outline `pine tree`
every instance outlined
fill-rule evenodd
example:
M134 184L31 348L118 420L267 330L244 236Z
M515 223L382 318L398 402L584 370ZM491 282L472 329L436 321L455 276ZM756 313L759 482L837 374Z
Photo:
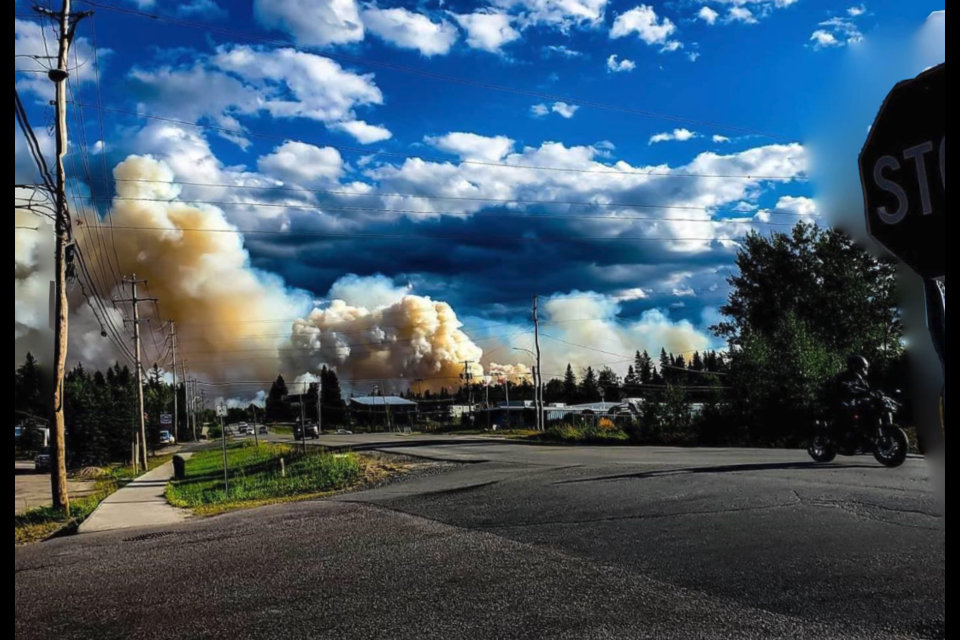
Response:
M644 351L642 355L638 357L638 360L636 372L640 384L645 385L653 384L655 380L655 375L656 371L654 367L652 358L647 351Z
M671 355L668 355L664 347L661 352L659 369L662 380L666 384L672 384L675 378L674 372L672 371L673 363L673 359Z
M611 402L620 402L622 396L621 389L621 385L619 377L610 367L604 367L601 371L598 377L598 384L605 400Z
M592 367L589 367L585 370L583 379L580 385L580 392L581 400L585 403L593 403L600 402L602 398L600 387L597 376Z
M639 380L632 364L628 369L627 375L624 379L624 385L629 389L638 385Z
M578 403L580 399L580 390L578 384L577 378L571 365L568 364L563 383L563 394L564 402L569 405L574 405Z
M705 371L705 366L704 361L699 351L694 353L694 354L691 366L690 368L695 371L701 372Z

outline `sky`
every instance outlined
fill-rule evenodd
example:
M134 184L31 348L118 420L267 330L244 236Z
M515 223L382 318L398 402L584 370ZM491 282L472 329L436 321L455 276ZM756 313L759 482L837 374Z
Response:
M70 85L71 145L67 160L78 239L89 273L75 288L71 361L101 366L123 356L125 306L112 304L121 274L146 276L159 302L146 352L157 363L169 359L161 322L177 320L184 354L195 374L215 382L263 381L280 373L306 379L327 363L360 389L380 377L399 389L418 377L444 385L470 361L489 375L525 376L530 364L532 299L541 296L546 375L561 374L566 364L624 369L636 350L681 352L722 347L710 331L727 296L739 239L748 232L784 231L797 222L857 222L856 155L884 95L895 82L945 60L944 1L728 0L619 1L595 0L512 0L364 3L353 0L106 0L79 24ZM23 210L16 211L16 358L48 341L49 226ZM44 152L49 158L52 85L40 71L55 37L23 2L15 3L16 83ZM17 127L16 184L36 183L36 170ZM239 396L263 389L234 387Z

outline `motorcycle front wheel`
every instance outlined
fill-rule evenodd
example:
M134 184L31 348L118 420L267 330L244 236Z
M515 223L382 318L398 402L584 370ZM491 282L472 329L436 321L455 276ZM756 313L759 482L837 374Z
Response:
M884 428L883 437L876 442L874 454L876 460L885 467L892 468L896 468L901 466L905 463L909 450L909 441L905 432L901 428L894 426Z
M837 456L837 452L835 446L831 443L830 439L824 436L816 436L811 443L808 449L808 453L815 462L822 464L833 462Z

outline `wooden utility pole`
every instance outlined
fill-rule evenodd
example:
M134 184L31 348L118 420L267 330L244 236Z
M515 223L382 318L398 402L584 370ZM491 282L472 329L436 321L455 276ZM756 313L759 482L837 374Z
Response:
M534 376L535 392L535 405L537 416L537 431L545 431L542 390L542 358L539 329L539 297L534 295L533 302L533 316L535 332L536 358L536 371Z
M145 424L145 405L144 401L142 356L140 326L139 304L145 302L157 302L156 298L138 298L138 284L146 284L146 280L138 280L135 274L129 278L124 278L124 284L131 285L131 299L116 301L123 303L131 303L133 310L133 315L135 358L136 375L138 395L139 425L138 437L140 438L140 447L142 467L144 472L149 472L148 445Z
M71 0L63 0L61 10L57 13L41 7L35 8L39 13L59 23L59 44L56 69L49 70L48 76L55 86L56 179L55 266L55 334L54 357L55 382L52 404L53 422L50 432L52 504L54 508L69 514L70 505L67 487L64 400L63 382L65 377L69 337L69 306L66 283L74 252L70 214L67 207L66 178L64 158L68 150L67 107L67 88L69 55L78 22L89 14L85 13L71 15ZM46 23L41 23L41 29L46 29Z
M175 322L170 322L171 332L171 344L173 363L174 410L173 419L173 434L177 443L180 443L179 420L179 397L177 351L177 341L176 326Z

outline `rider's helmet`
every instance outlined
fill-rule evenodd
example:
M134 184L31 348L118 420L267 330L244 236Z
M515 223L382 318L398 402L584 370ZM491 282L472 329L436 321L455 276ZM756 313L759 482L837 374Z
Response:
M850 372L864 377L868 376L870 368L870 364L868 360L862 356L852 356L848 361L848 369Z

